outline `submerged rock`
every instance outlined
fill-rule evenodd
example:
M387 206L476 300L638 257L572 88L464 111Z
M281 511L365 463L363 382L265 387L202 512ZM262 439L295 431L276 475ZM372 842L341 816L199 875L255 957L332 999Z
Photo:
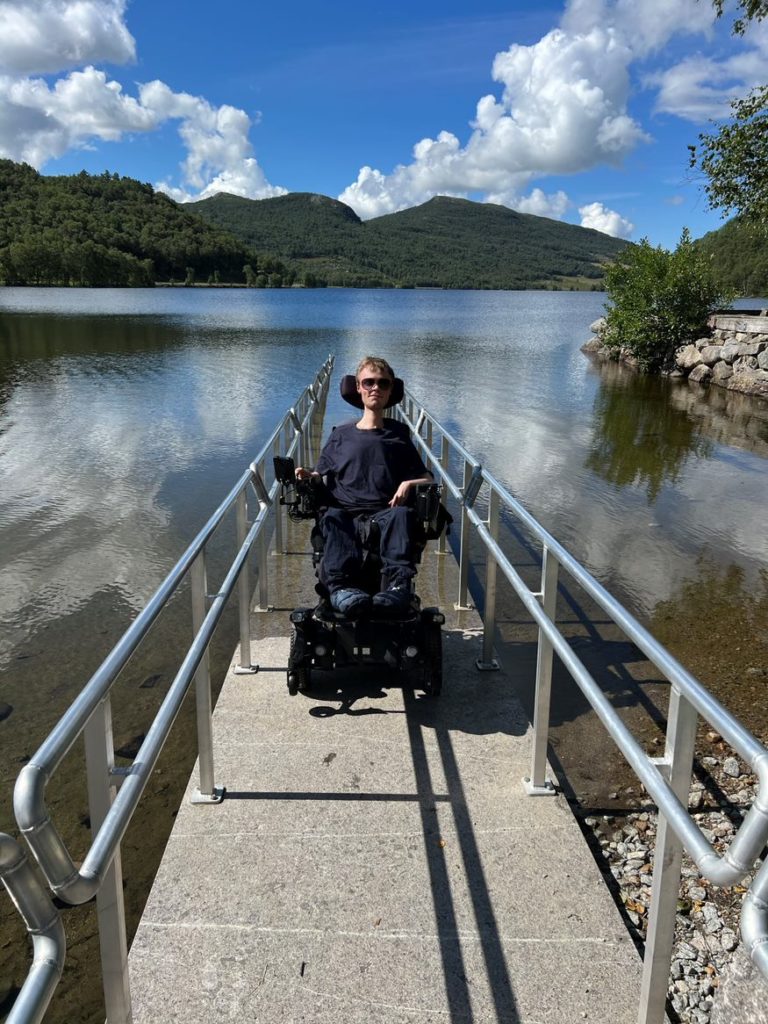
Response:
M704 363L701 363L692 369L688 377L689 380L704 384L709 383L709 382L713 375L712 369Z

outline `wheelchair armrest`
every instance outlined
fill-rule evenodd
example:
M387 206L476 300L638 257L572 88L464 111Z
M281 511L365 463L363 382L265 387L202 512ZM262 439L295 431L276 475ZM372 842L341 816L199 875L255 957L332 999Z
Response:
M422 528L426 541L436 539L448 528L454 519L440 501L442 489L438 483L416 484L413 505L416 517Z

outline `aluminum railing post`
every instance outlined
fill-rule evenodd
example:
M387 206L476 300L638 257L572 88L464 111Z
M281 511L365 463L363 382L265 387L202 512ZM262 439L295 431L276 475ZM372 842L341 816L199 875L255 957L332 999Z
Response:
M305 467L312 457L308 455L306 440L306 433L303 426L299 430L299 445L298 447L300 459L300 464Z
M206 648L194 676L195 682L199 770L199 787L194 793L191 799L191 803L215 803L221 801L223 791L215 789L214 780L213 746L212 729L212 708L210 678L210 661L208 648ZM190 569L193 634L197 635L201 628L206 615L207 577L205 546L195 559Z
M495 557L490 549L486 548L486 577L484 611L483 617L484 623L483 645L481 658L476 661L476 667L482 671L499 671L499 662L493 657L493 646L495 630L496 616L497 563ZM491 487L490 491L488 513L488 531L494 541L498 541L499 527L500 499L495 487Z
M463 503L461 509L460 536L459 569L459 591L458 600L455 606L457 610L468 608L468 581L469 559L470 523L466 507ZM463 476L463 491L465 495L472 475L472 467L465 458Z
M448 438L443 435L441 441L441 447L440 464L444 472L448 473L449 459L450 447ZM443 530L438 541L438 554L446 554L447 538L447 531Z
M271 610L269 603L268 560L269 552L269 538L267 529L263 528L258 543L259 571L259 611L267 611Z
M306 416L305 437L305 456L306 460L305 465L312 465L313 429L313 402L310 396L304 416Z
M268 530L268 520L265 520L262 525L255 548L258 560L257 572L258 576L258 600L254 608L255 612L267 612L273 610L269 604L269 548L270 540ZM252 464L252 479L262 512L272 503L264 479L264 469L263 462Z
M275 532L275 553L281 552L286 553L287 549L284 532L284 506L280 504L279 500L276 500L274 508ZM275 440L273 447L273 456L279 456L281 452L279 435Z
M128 956L121 861L119 846L96 894L96 898L103 990L108 1024L131 1024L132 1016L128 966ZM111 774L114 768L114 755L110 698L106 697L95 709L83 730L85 750L91 835L96 835L109 811L116 792L115 778Z
M531 796L555 794L554 785L546 778L548 734L549 730L553 652L552 642L539 627L538 637L531 775L523 780L526 791ZM554 555L545 546L543 554L540 597L543 611L554 623L556 612L559 565Z
M664 1020L680 883L683 846L663 814L659 811L654 856L654 866L638 1015L638 1024L663 1024ZM688 805L697 723L697 712L690 702L673 687L670 694L665 756L657 765L667 776L670 786L684 806Z
M234 671L240 674L253 672L254 668L251 657L250 622L250 604L251 592L247 559L241 571L238 582L238 604L240 643L239 662ZM238 496L236 506L236 532L238 550L245 543L248 527L247 485Z

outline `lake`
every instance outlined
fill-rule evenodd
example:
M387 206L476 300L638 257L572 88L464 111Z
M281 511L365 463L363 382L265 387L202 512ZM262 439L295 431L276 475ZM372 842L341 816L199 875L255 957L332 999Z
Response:
M636 376L615 366L599 367L578 351L606 301L602 293L195 289L75 290L5 288L0 290L0 638L2 769L0 828L13 831L10 798L14 777L134 617L329 352L337 358L326 425L354 415L338 397L336 381L366 354L383 354L415 394L564 545L709 685L734 697L739 712L749 719L755 696L738 691L740 672L765 665L764 626L768 612L768 472L768 403L716 389ZM168 651L189 626L179 598L179 614L152 632L152 644L127 669L115 710L117 743L129 743L147 724L142 715L159 701L174 672ZM194 754L193 731L182 722L187 759L166 759L148 794L170 819ZM75 849L87 843L87 806L79 783L53 782L50 802L69 814L62 833ZM55 1007L61 1019L98 1019L98 1010L83 1008L70 966ZM144 857L129 832L125 879L138 892L145 891L156 861ZM93 927L85 907L66 912L70 948ZM218 637L213 661L223 665L236 641L236 624L227 619ZM11 957L15 984L23 977L28 952L17 932L18 955ZM725 645L733 630L747 635L739 655ZM749 726L764 733L765 721L756 713ZM768 303L754 299L740 303L743 309Z

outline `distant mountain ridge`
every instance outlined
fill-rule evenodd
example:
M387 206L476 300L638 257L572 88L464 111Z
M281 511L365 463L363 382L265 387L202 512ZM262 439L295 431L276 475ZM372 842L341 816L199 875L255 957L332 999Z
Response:
M253 200L222 193L208 199L186 204L184 208L195 212L212 225L231 233L256 252L279 256L303 273L336 285L506 289L548 287L573 288L601 287L605 264L628 243L590 229L514 211L506 207L438 196L419 206L366 221L340 201L314 193L293 193L269 199Z

